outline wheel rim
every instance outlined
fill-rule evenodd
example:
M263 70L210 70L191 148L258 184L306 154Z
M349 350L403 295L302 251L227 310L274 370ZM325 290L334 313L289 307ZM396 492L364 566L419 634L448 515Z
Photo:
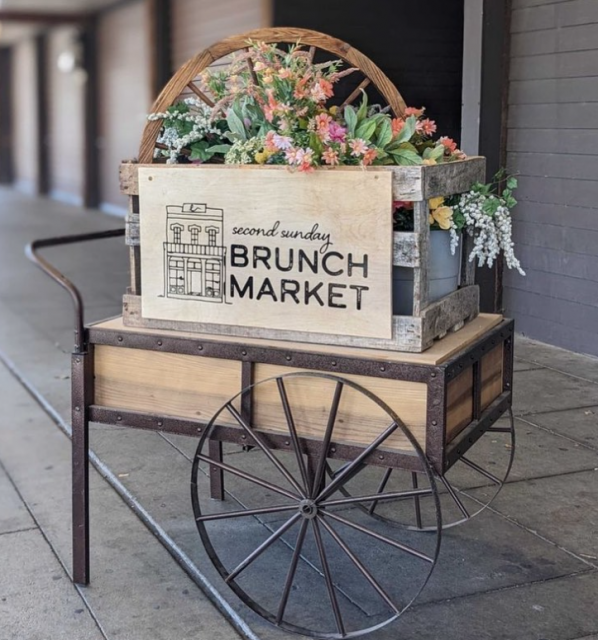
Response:
M437 561L440 545L440 531L422 547L396 535L397 530L364 518L359 507L369 496L362 494L356 498L347 498L339 491L346 481L356 481L368 462L394 435L402 437L419 459L430 484L429 495L437 504L437 523L442 524L434 476L418 444L395 413L371 393L349 380L319 373L292 373L259 382L231 399L215 414L199 442L193 465L191 488L193 509L198 530L209 558L225 582L246 605L276 627L317 638L354 638L391 623L409 607L425 586ZM314 443L320 443L324 451L332 451L342 429L347 429L347 412L357 396L387 419L387 427L359 452L332 481L326 473L326 457L314 456ZM309 384L331 391L324 431L318 439L305 437L305 421L296 401ZM285 416L276 440L254 420L251 424L241 415L239 400L249 393L277 399L279 417ZM232 452L223 460L208 445L226 424L236 423L236 429L262 460L243 465L243 454ZM206 481L205 474L217 468L231 488L222 502L207 501L201 487ZM391 562L405 568L407 585L398 584L396 571L383 575L375 549L384 554L384 569ZM355 605L352 590L359 577L359 594L366 591L369 610ZM273 504L264 504L260 494L257 507L247 501L255 499L255 489L271 493ZM387 503L404 500L412 495L385 493L376 497ZM341 576L353 575L348 592ZM271 448L285 442L288 449ZM254 519L270 518L257 526ZM245 499L239 495L242 487L246 489ZM412 537L420 546L422 537ZM396 553L390 562L389 551Z
M470 459L470 452L453 465L447 474L441 476L434 474L437 481L441 486L440 498L443 514L442 528L447 529L457 526L477 516L487 509L497 497L508 479L513 464L516 445L513 411L510 407L507 413L509 423L508 427L490 427L481 438L481 442L504 436L505 442L493 441L498 442L498 446L494 447L495 451L504 446L504 470L501 474L488 470L488 459L483 462ZM360 505L362 510L371 517L385 523L409 530L431 532L437 530L437 524L427 524L422 513L425 509L426 496L414 496L412 511L405 510L400 514L401 518L390 517L379 509L376 502L372 502L367 505ZM409 476L404 472L388 469L379 471L376 493L390 486L396 491L398 485L418 488L420 475L414 473ZM464 481L463 474L458 473L459 465L468 467L473 478L484 479L496 488L484 501L467 494L467 490L479 487L460 485ZM351 496L351 488L346 486L342 490L345 496ZM329 468L328 472L333 479L338 472ZM474 507L464 504L468 497ZM470 451L475 456L477 442ZM402 474L402 478L397 478L398 473ZM457 480L452 479L456 472Z

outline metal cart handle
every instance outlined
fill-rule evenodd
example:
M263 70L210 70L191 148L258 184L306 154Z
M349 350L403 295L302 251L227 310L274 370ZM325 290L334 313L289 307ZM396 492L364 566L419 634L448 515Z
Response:
M125 227L111 230L82 234L64 236L35 240L28 244L25 249L26 256L51 278L66 290L70 295L74 306L75 318L75 353L83 353L85 349L83 309L83 302L81 294L75 285L53 265L38 254L39 250L44 248L115 237L125 236Z

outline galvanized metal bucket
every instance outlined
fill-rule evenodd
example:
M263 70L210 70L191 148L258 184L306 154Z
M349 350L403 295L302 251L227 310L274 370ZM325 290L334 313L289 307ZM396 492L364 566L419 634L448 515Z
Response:
M431 303L442 298L458 288L461 257L461 244L452 256L450 249L450 235L448 231L438 230L431 230L430 235L430 245L428 275L429 289L429 299ZM393 268L393 315L413 315L413 269L405 267L394 267Z

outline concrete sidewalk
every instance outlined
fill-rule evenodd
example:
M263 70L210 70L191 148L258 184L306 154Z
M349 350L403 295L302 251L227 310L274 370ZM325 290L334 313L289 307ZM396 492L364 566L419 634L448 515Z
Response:
M67 295L24 259L22 246L32 238L119 227L122 221L48 201L29 198L8 190L0 190L0 268L0 351L7 366L0 370L0 399L3 409L0 421L0 514L0 639L98 638L135 640L236 638L238 633L206 595L192 581L99 473L92 474L92 585L85 589L74 588L65 573L70 569L70 476L69 443L55 422L68 421L70 410L69 354L72 342L71 311ZM374 634L375 639L512 640L569 640L598 637L598 360L520 339L516 347L517 457L509 483L490 511L444 535L441 561L421 599L399 622ZM195 443L183 438L96 426L92 433L92 448L127 501L139 505L137 512L200 570L259 639L286 638L287 634L271 628L230 595L208 563L193 524L188 495L190 461ZM82 288L90 321L119 313L128 273L127 251L119 239L48 251L47 256ZM23 387L23 382L48 403L45 412ZM469 491L472 498L482 497L488 488L481 485Z

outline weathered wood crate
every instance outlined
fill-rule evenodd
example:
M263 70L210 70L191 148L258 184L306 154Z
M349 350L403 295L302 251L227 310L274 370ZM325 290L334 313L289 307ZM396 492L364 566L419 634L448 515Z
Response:
M244 189L244 177L267 176L268 180L290 174L287 167L231 167L220 165L177 165L125 163L121 164L121 191L130 198L129 214L127 218L127 243L130 247L131 261L131 283L124 300L124 321L126 325L159 329L170 329L220 335L251 337L417 352L423 351L448 332L459 329L466 322L476 317L479 311L479 291L473 280L473 265L463 259L460 289L431 304L428 299L428 274L430 237L428 199L440 196L449 196L467 191L475 183L485 179L485 158L475 157L457 162L428 166L322 169L315 173L351 176L356 184L350 195L367 207L368 199L365 176L377 175L391 184L393 201L414 201L415 230L411 233L387 232L391 265L414 269L413 316L392 316L389 310L390 288L383 271L379 279L371 278L374 283L387 288L387 295L381 295L379 308L369 307L369 317L373 330L364 336L363 327L332 329L323 321L324 330L318 330L317 320L306 331L291 322L271 326L260 326L259 321L246 314L233 323L214 322L205 316L198 304L196 317L179 319L175 316L158 318L144 312L142 302L142 258L144 251L140 230L143 226L144 207L153 207L153 200L140 199L140 176L159 182L160 172L170 170L168 184L160 194L174 203L179 203L181 186L202 176L210 183L210 176L219 176L219 189ZM181 259L199 251L196 237L193 243L183 242L179 234L169 245ZM367 230L359 227L360 220L356 218L339 222L343 226L354 225L355 249L359 249L359 237L366 238ZM386 248L383 228L375 228L371 235L378 234L370 248L384 253ZM226 251L211 243L205 245L206 258L221 251L222 268L226 268ZM311 206L315 209L327 196L326 191L314 189ZM202 208L205 217L205 205L192 205L187 213L191 216ZM315 177L311 175L301 176L304 186ZM212 290L213 301L223 302L217 291ZM470 253L467 239L463 250L465 256ZM286 306L287 317L294 312L292 306ZM381 320L379 332L374 331L377 320ZM184 265L184 280L190 277ZM177 292L175 287L170 292L174 298ZM244 325L243 317L253 321Z

